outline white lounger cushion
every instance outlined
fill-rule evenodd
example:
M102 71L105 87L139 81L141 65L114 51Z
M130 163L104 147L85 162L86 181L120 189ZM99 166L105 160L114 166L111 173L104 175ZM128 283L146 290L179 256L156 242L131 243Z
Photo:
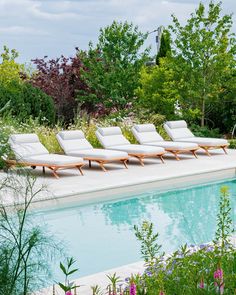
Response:
M47 154L45 155L38 155L34 156L26 157L23 159L22 160L29 163L42 164L47 164L52 166L54 165L58 166L63 165L67 165L79 164L83 163L83 159L78 157L72 157L64 155L52 154Z
M67 155L74 156L79 156L83 158L89 158L106 160L108 161L114 159L122 159L128 158L128 154L126 152L101 149L97 149L93 148L94 149L84 150L72 151Z
M62 131L57 134L57 138L60 145L66 154L70 156L79 156L85 158L93 158L106 160L110 160L120 158L128 158L128 154L124 152L114 151L110 151L102 149L94 149L90 143L89 143L85 137L83 132L79 130L74 130L76 131Z
M215 147L228 145L228 141L224 139L214 138L197 137L187 128L187 124L185 120L180 120L178 121L170 121L165 123L164 126L165 129L168 134L172 139L174 141L188 142L192 142L197 144L201 146Z
M194 136L194 134L187 128L187 124L184 120L180 120L178 121L169 121L164 124L164 128L168 134L171 138L171 139L175 141L179 141L179 139L186 138L193 138Z
M135 137L140 144L145 144L149 142L152 142L159 141L157 142L164 141L162 137L158 134L154 125L152 124L138 124L140 125L135 125L132 127L132 131Z
M11 135L9 138L9 143L15 155L17 160L20 160L26 157L36 155L45 155L49 154L48 150L43 146L39 140L38 136L35 134L14 134L16 135Z
M166 149L177 150L190 150L198 148L198 144L194 143L186 143L180 142L166 141L160 136L156 130L155 126L152 124L141 124L139 125L135 125L132 129L132 131L135 137L138 141L139 143L147 145L157 146L162 147Z
M180 142L166 141L162 141L160 142L155 142L145 143L145 145L157 146L162 147L165 149L176 151L178 150L179 151L183 150L184 152L185 150L188 151L193 150L199 148L198 144L197 143L187 142Z
M124 151L128 153L129 154L141 154L146 155L151 154L156 155L164 153L166 151L162 148L160 147L148 146L144 145L128 144L130 145L125 145L113 146L109 147L109 149L116 150Z
M129 145L130 143L123 135L120 128L118 127L107 127L103 128L98 128L96 132L96 135L103 147L108 148L121 145Z
M96 132L97 137L102 145L106 148L112 150L117 150L126 152L129 154L145 154L143 155L153 154L155 155L164 153L164 149L163 148L148 146L132 144L124 137L119 127L109 127L107 128L99 128Z
M73 151L93 149L92 145L89 143L85 137L83 132L79 130L75 130L71 131L60 131L56 136L61 147L64 150L65 154L70 155Z
M216 138L210 138L198 137L195 137L191 138L191 142L194 142L201 146L207 146L212 147L223 146L228 145L228 141L224 139ZM185 139L180 139L180 141L186 142L190 141L190 139L186 138L187 139L183 138Z

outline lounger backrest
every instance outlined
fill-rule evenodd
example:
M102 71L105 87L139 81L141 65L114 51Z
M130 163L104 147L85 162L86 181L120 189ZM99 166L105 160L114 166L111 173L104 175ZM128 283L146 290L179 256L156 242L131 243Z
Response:
M184 138L190 138L194 137L194 134L187 128L187 124L186 121L182 120L177 120L179 121L168 121L164 124L164 128L165 130L171 138L172 140L176 140Z
M96 132L96 135L99 141L105 149L106 148L117 146L130 144L130 143L123 135L120 128L118 127L107 127L103 128L98 128Z
M82 150L93 149L92 145L89 143L85 137L84 133L80 130L75 130L71 131L60 131L56 136L59 143L62 149L64 150L65 154L68 154L75 151Z
M135 137L140 144L150 143L154 142L158 142L163 141L163 138L158 134L154 125L152 124L137 124L132 127L132 132Z
M48 154L49 153L47 149L43 146L39 140L38 136L35 134L14 134L9 137L9 143L11 147L11 148L15 155L17 160L22 160L28 157L32 156Z

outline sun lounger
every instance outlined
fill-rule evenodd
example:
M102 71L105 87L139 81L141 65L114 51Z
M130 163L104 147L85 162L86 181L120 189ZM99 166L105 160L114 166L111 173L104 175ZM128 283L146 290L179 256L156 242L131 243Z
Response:
M86 139L83 132L79 130L74 130L72 131L60 131L56 136L59 143L61 147L64 151L66 155L73 156L77 156L81 157L85 160L89 160L89 166L91 167L91 161L97 162L104 171L106 171L104 164L111 162L116 162L114 161L122 162L127 169L127 161L129 156L126 152L118 151L114 151L102 149L93 148L91 144Z
M200 148L204 149L206 153L210 156L209 150L211 149L215 149L222 148L226 155L227 153L226 148L229 146L228 141L224 139L214 138L197 137L187 128L187 124L185 120L181 120L177 121L169 121L164 124L164 127L167 133L173 141L184 142L189 142L196 143L198 144Z
M107 127L105 128L98 128L96 132L96 135L98 139L104 148L110 150L122 151L126 152L130 155L129 156L137 158L140 162L142 166L144 165L143 160L145 158L156 157L160 158L163 163L164 163L164 161L162 157L165 152L164 148L159 147L147 146L143 145L131 144L123 135L120 128L118 127Z
M83 176L82 168L81 168L84 164L82 159L78 157L71 157L63 155L55 154L49 154L48 150L43 146L39 140L38 136L35 134L16 134L10 136L9 141L11 148L15 155L16 160L6 160L6 162L9 167L17 165L26 166L30 166L34 168L38 166L43 167L43 171L45 174L45 167L49 168L52 172L55 177L58 178L57 170L62 169L73 168L77 168Z
M164 148L166 151L171 153L175 156L177 160L179 160L178 153L190 152L197 158L196 154L196 150L199 149L199 145L195 143L181 142L165 141L161 136L156 130L155 126L152 124L137 124L139 125L134 125L132 128L132 132L138 142L143 145L152 146L156 146Z

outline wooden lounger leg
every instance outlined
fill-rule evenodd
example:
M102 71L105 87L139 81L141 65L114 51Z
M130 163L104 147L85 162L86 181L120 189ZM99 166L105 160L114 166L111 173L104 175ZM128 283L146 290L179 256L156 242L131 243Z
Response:
M196 153L196 150L191 150L191 153L195 156L196 160L198 157Z
M45 167L43 165L42 170L43 168L43 174L45 174Z
M91 160L89 160L89 168L91 168L92 167Z
M100 166L104 172L107 172L106 168L104 166L104 162L100 161L97 161L97 162Z
M165 162L162 155L158 155L158 156L164 165Z
M142 166L144 166L144 164L143 157L137 156L136 157L139 161Z
M127 162L129 160L121 160L123 163L126 169L128 169Z
M58 170L58 168L52 167L47 167L51 170L52 170L53 175L58 179L59 179L59 177L56 171ZM45 168L44 166L43 168Z
M208 156L212 156L211 155L208 150L210 148L204 147L202 146L201 148L205 150L205 151Z
M226 146L222 146L221 148L222 148L225 154L228 154L226 148Z
M175 156L176 160L178 160L179 162L180 159L177 154L177 151L168 151L171 153Z
M83 177L84 174L82 170L81 166L76 166L76 167L80 172Z

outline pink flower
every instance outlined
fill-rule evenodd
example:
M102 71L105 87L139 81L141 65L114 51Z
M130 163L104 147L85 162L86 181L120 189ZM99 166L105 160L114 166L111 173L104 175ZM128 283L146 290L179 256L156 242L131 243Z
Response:
M223 270L220 268L218 268L214 273L215 285L219 290L219 294L223 294L224 293L224 289L223 274Z
M202 278L199 284L199 288L202 289L204 289L204 279Z
M71 291L67 291L65 295L73 295Z
M159 295L165 295L164 291L160 291Z
M130 288L130 295L136 295L136 285L133 283L131 283Z
M214 279L223 279L223 270L220 268L218 268L214 273Z

